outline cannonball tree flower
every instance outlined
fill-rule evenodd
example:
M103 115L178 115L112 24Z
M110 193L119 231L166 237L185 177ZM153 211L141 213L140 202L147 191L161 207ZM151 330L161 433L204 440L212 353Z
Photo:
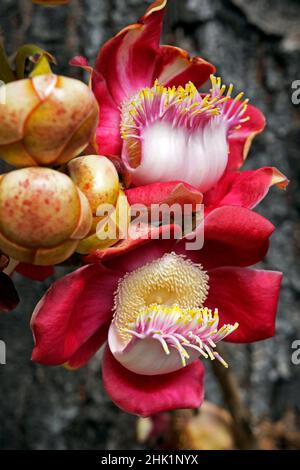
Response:
M70 257L77 247L80 240L85 237L91 228L92 220L92 213L87 199L67 175L51 169L38 167L33 167L16 170L0 176L0 248L7 254L16 260L27 263L41 265L50 265L59 263Z
M1 104L0 111L0 157L10 164L17 167L36 166L55 166L63 164L81 153L93 139L98 120L98 106L93 94L89 87L79 80L49 73L21 80L12 81L4 86L5 103Z
M100 51L93 70L83 57L73 59L74 64L80 65L92 72L93 91L101 105L101 112L97 134L97 141L102 154L122 156L127 170L122 172L127 177L129 172L133 186L125 191L130 205L137 203L147 205L165 203L204 203L206 213L217 207L228 204L254 208L274 184L284 189L288 182L285 176L275 168L265 167L258 170L238 172L246 157L252 140L265 127L265 118L259 110L242 100L242 93L231 99L232 86L224 87L219 79L212 77L212 90L206 94L199 94L197 88L206 81L214 70L213 66L199 58L190 59L185 51L168 46L159 46L159 38L166 1L155 1L137 24L127 27L106 43ZM136 244L130 240L126 240L107 250L95 249L86 259L90 261L130 249ZM142 162L143 148L149 157ZM145 134L152 138L145 139Z
M199 57L190 58L184 50L170 46L160 46L160 37L163 17L167 0L155 0L138 23L125 28L101 48L96 61L94 70L90 68L83 57L76 57L72 63L92 70L92 84L94 93L101 106L101 112L97 133L97 140L101 154L107 155L117 155L122 158L135 186L164 181L184 181L202 192L209 190L230 170L237 170L242 164L247 155L254 136L264 129L265 119L261 112L242 98L242 92L234 98L232 84L227 88L221 84L220 80L212 76L212 87L209 93L201 94L196 90L215 72L215 67Z
M115 403L125 411L143 416L147 416L164 410L199 407L204 397L204 360L219 360L225 367L229 366L218 353L218 342L223 340L235 343L259 341L273 336L279 291L282 276L280 272L258 270L246 267L261 261L268 248L268 240L274 228L271 223L259 215L245 208L225 206L212 211L205 219L205 243L203 249L194 252L185 250L185 240L174 243L174 234L167 240L140 241L134 250L120 253L113 258L104 258L102 266L98 263L87 265L55 282L37 306L33 314L32 323L35 345L32 357L34 361L47 365L68 364L72 369L84 365L102 345L106 343L102 369L105 389ZM152 228L162 234L167 228Z
M86 254L98 249L104 249L113 245L126 233L130 220L130 211L127 199L122 189L117 171L112 162L104 156L91 155L75 158L69 162L67 167L71 178L78 188L84 193L88 200L93 214L93 223L90 231L87 237L80 241L76 251L81 254Z
M92 73L92 87L95 95L101 106L101 113L97 133L97 140L101 154L106 155L121 155L122 141L120 130L123 103L127 103L145 88L153 87L156 78L163 86L184 85L191 80L197 88L201 86L215 70L214 66L200 57L190 57L187 52L179 48L170 46L160 46L160 39L163 18L167 0L156 0L150 6L143 17L136 23L126 27L115 36L104 44L97 57L94 70L90 68L85 58L76 56L70 63L88 68Z

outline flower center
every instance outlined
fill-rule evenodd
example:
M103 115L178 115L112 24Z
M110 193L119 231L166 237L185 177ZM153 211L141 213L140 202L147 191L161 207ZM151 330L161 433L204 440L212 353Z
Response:
M193 308L194 306L203 305L208 293L208 277L201 267L184 258L173 253L168 253L158 260L147 264L124 277L120 282L115 299L115 311L114 322L125 341L129 339L128 327L137 320L143 310L151 305L161 305L165 306L180 305L181 308Z
M115 298L115 312L109 335L109 344L112 352L118 361L131 371L147 375L153 375L171 372L185 366L200 356L212 359L218 359L223 365L227 367L226 363L215 350L216 344L237 328L238 325L224 325L218 330L219 319L217 309L213 312L203 306L208 294L208 276L201 266L173 253L168 253L158 260L148 264L125 276L120 282Z
M221 84L221 79L211 76L212 86L209 94L202 96L190 81L185 87L165 88L156 81L153 88L146 88L141 91L122 106L121 133L123 140L122 158L132 178L133 183L138 185L159 181L181 180L193 185L204 192L214 185L221 177L226 167L228 159L228 151L227 138L230 133L248 119L242 116L246 112L248 100L241 101L243 93L239 94L236 98L230 101L233 86L226 87Z

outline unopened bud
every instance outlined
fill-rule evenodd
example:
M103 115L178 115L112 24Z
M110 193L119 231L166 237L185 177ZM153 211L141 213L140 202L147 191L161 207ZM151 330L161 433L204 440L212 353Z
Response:
M89 233L92 222L92 216L88 201L82 192L78 189L67 175L51 169L33 167L10 172L1 176L0 183L0 249L6 254L19 261L41 265L50 265L62 262L72 255L76 249L80 240Z
M118 174L114 165L109 159L103 156L92 155L75 158L68 163L69 174L74 182L86 196L89 201L93 214L93 224L89 236L80 242L76 251L82 254L87 254L97 249L104 249L113 245L126 234L130 219L130 208L126 197L120 186Z
M71 178L76 185L85 195L88 199L94 216L96 215L97 208L102 204L109 204L116 205L119 196L120 186L118 174L114 165L109 159L103 156L95 155L90 155L86 156L80 157L74 159L68 163L68 169Z
M81 254L85 255L97 250L104 250L116 244L121 239L125 239L127 236L128 227L130 222L130 207L126 196L123 191L120 191L116 206L113 210L107 211L105 205L103 205L103 212L107 213L98 217L94 217L91 235L80 241L76 251Z
M15 81L5 85L5 104L0 106L0 157L16 167L61 165L78 155L93 140L98 120L98 106L95 98L89 87L79 80L52 74L46 74L27 79Z

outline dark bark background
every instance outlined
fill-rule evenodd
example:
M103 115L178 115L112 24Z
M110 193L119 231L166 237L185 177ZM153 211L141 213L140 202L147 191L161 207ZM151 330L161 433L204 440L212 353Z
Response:
M290 410L300 416L300 367L291 363L291 342L300 337L299 295L300 291L300 226L299 222L300 196L299 182L300 170L300 106L293 105L291 99L291 83L300 78L300 0L170 0L165 25L164 42L180 46L213 62L226 83L233 82L237 91L244 90L251 101L266 113L268 124L266 131L255 140L246 167L255 168L265 165L276 166L290 178L291 182L286 193L274 188L258 210L276 224L277 230L272 239L272 246L264 264L268 269L279 269L285 272L275 338L252 345L226 346L232 370L237 374L244 401L252 416L252 424L262 419L279 420ZM16 276L16 281L22 302L14 312L0 317L0 338L7 343L7 364L0 367L0 449L129 449L138 447L135 437L135 418L123 413L112 404L103 391L100 370L100 357L96 357L85 369L71 373L61 368L44 368L30 362L32 339L28 324L34 306L52 280L36 284ZM79 71L68 66L69 59L79 52L93 61L100 45L120 28L137 19L151 2L140 0L72 0L69 6L51 9L33 6L30 0L0 0L0 27L10 54L24 42L34 42L47 49L58 58L58 72L78 76ZM214 403L222 404L221 392L207 363L206 398Z

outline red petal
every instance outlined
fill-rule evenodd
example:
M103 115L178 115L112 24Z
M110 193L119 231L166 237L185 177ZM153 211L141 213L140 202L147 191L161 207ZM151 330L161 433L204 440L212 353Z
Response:
M95 96L99 104L100 111L99 116L99 120L96 133L96 139L99 153L105 155L119 155L121 152L122 143L120 133L120 112L109 91L107 88L106 82L102 75L91 67L88 62L87 59L81 56L75 56L70 62L70 64L83 68L91 74L91 85Z
M120 242L116 245L105 250L97 250L93 253L85 257L85 262L105 262L105 265L112 269L115 269L123 271L130 271L144 264L160 257L165 253L171 250L174 245L174 237L179 236L180 234L180 229L177 233L178 228L172 225L168 226L157 227L146 225L141 227L140 237L136 239L128 238ZM164 239L162 238L168 235L168 239Z
M70 63L68 64L75 66L84 68L87 72L91 72L92 71L92 67L90 65L88 61L85 57L81 56L76 56L68 62Z
M79 269L55 282L38 304L33 314L31 323L35 339L35 346L32 357L34 361L49 365L55 365L62 364L70 360L89 339L101 328L106 328L106 323L112 318L113 294L116 288L119 277L117 273L104 269L97 265L89 265Z
M120 155L121 152L122 142L120 134L120 112L109 92L104 78L94 70L92 77L92 88L100 107L99 121L96 133L96 139L99 149L99 153L103 155L113 154L114 155Z
M157 0L153 2L139 22L131 25L125 28L114 37L105 43L100 51L96 61L96 70L101 73L107 82L109 90L116 104L119 105L127 98L134 94L140 89L148 86L152 86L154 68L156 56L159 44L163 18L167 0Z
M0 271L0 311L7 312L15 308L18 304L20 300L18 294L12 281L10 277L4 273Z
M252 105L248 105L247 112L246 110L245 116L249 116L250 120L242 124L240 129L234 131L229 137L229 156L227 170L236 170L240 168L243 164L246 159L251 146L251 144L255 136L263 131L266 123L265 118L261 111ZM231 104L229 100L228 105Z
M114 359L108 347L107 347L104 354L103 367L103 377L104 387L114 403L123 410L130 413L145 417L164 411L181 408L198 408L204 400L204 368L201 362L197 360L190 365L176 372L168 374L156 376L147 376L135 374L126 369Z
M250 209L256 206L266 195L272 185L276 185L283 190L287 186L288 182L287 178L278 170L272 167L264 167L254 171L232 172L227 172L224 176L213 189L205 193L203 202L205 206L205 210L209 211L217 207L228 205L233 205L242 206Z
M79 368L85 365L95 354L105 342L107 340L108 332L111 322L110 320L96 332L87 342L83 344L73 356L68 360L67 364L70 368L75 369Z
M220 317L220 325L225 324L238 322L240 327L225 339L230 342L241 343L247 343L262 340L274 336L275 330L275 320L282 277L282 273L273 271L268 271L239 268L226 267L209 271L209 283L210 287L208 299L205 304L210 308L218 308Z
M30 279L38 281L43 281L54 274L54 267L52 266L41 266L33 265L25 263L19 263L16 268L15 271L24 276Z
M176 203L182 205L187 204L191 204L193 209L195 209L195 205L201 203L203 196L199 191L190 185L179 181L171 182L155 183L130 189L125 192L130 205L137 204L142 204L146 206L150 206L153 204L167 204L170 206Z
M224 206L213 211L205 217L204 228L204 245L202 249L186 251L186 240L179 241L175 249L177 253L185 254L193 261L197 263L201 263L205 269L209 269L221 266L247 266L252 265L262 260L268 249L270 236L274 230L274 226L266 219L260 215L246 208L230 206ZM197 232L203 231L203 224L198 227Z
M186 51L177 47L169 46L161 46L159 49L156 66L154 74L154 79L158 79L159 83L168 86L177 86L181 85L183 86L190 81L198 88L205 83L216 70L214 66L200 57L195 57L191 58Z

